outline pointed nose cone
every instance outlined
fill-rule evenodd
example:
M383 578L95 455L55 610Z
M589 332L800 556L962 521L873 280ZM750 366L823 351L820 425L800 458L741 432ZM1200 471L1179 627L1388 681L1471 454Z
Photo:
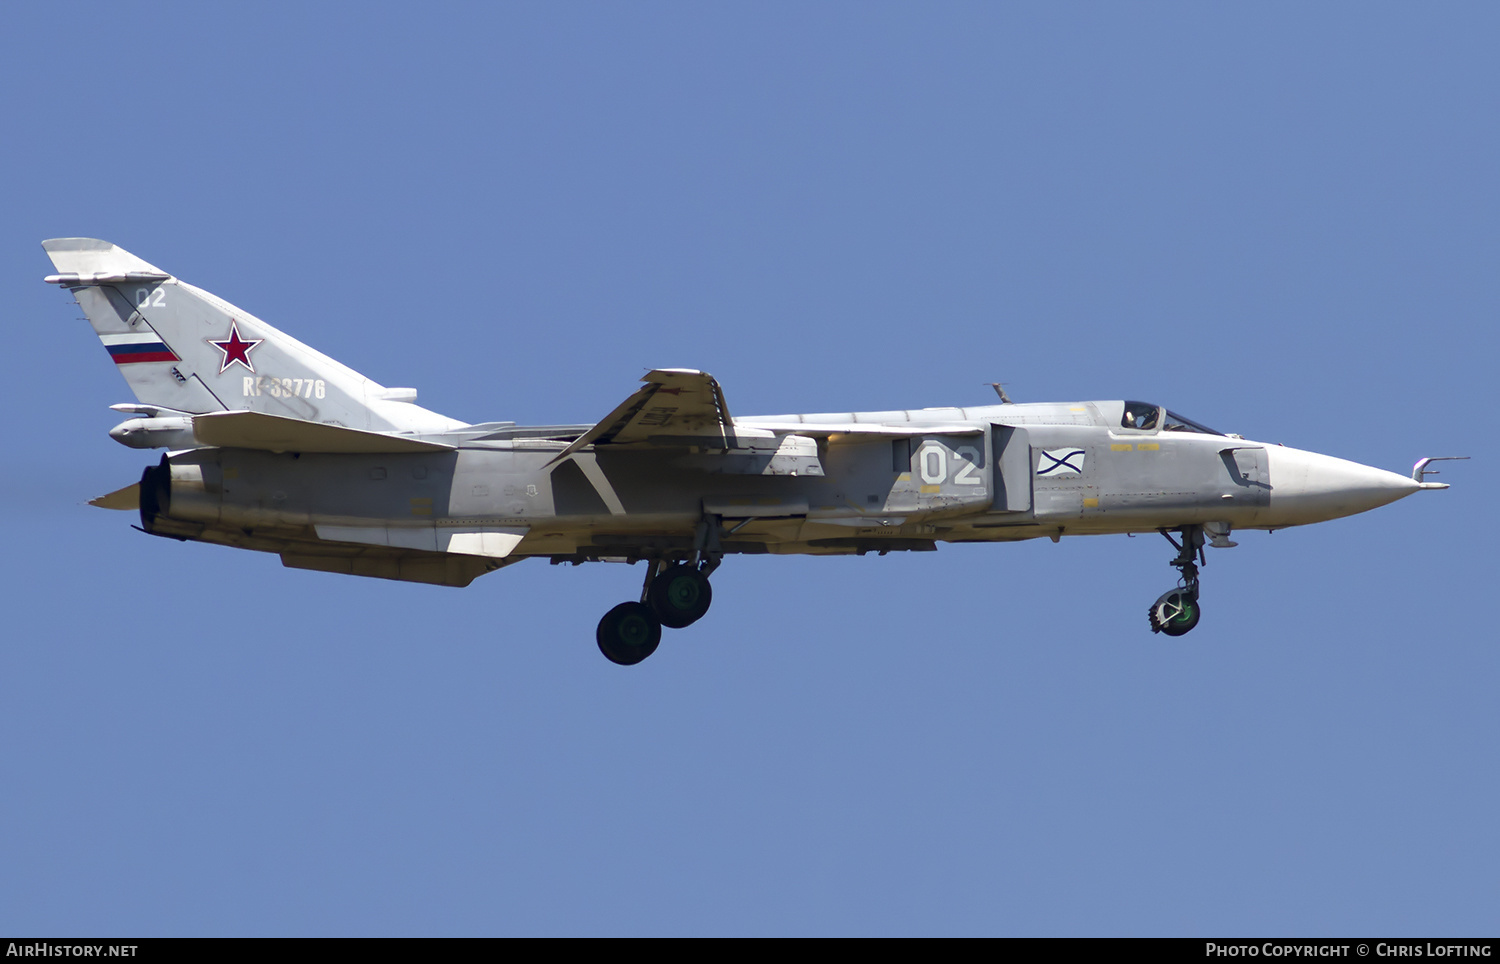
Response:
M1275 524L1294 525L1322 521L1360 513L1395 501L1421 489L1420 484L1408 477L1396 473L1325 455L1279 446L1268 446L1271 488L1270 509L1268 514Z

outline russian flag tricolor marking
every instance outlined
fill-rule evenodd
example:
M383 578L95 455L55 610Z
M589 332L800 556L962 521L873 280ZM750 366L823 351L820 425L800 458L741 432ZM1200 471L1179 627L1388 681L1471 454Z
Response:
M181 360L153 331L144 333L104 334L99 337L114 361L118 365L143 362L175 362Z

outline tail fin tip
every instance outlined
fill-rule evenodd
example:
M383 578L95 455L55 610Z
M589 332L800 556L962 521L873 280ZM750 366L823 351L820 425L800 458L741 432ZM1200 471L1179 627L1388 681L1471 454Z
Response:
M124 274L132 272L152 273L170 277L166 272L110 242L91 238L56 238L42 241L42 246L60 274Z

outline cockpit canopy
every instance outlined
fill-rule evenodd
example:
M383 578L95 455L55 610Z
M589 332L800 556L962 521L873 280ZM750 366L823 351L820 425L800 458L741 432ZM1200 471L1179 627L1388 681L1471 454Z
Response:
M1151 431L1160 427L1163 431L1188 432L1212 435L1224 435L1219 432L1156 405L1140 401L1131 400L1123 402L1123 412L1120 424L1123 428L1141 431Z

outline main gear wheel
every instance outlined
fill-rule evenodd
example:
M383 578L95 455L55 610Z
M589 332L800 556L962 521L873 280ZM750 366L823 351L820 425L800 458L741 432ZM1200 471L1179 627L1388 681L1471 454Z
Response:
M600 621L596 633L598 647L606 658L619 665L635 665L651 655L660 644L662 624L647 606L638 602L625 602L611 609Z
M697 568L685 562L667 567L651 581L646 594L646 603L664 627L671 628L684 628L703 617L711 606L712 592L708 578Z

